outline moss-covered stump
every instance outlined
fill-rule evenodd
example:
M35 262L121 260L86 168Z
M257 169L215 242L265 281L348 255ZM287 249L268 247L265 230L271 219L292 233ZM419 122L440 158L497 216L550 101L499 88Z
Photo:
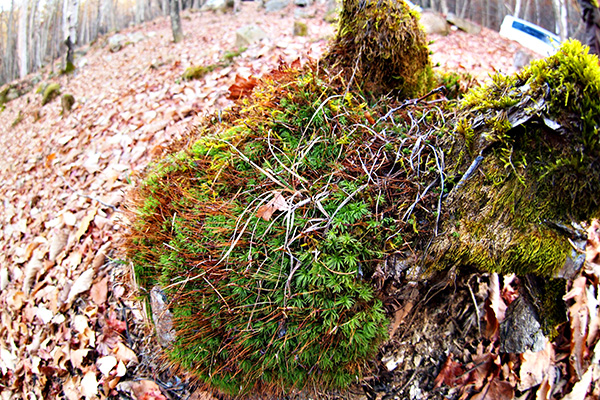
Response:
M402 98L415 97L429 90L432 80L432 72L425 33L420 27L418 14L409 8L403 0L344 0L339 25L335 40L324 61L326 65L341 69L346 79L358 87L375 96L391 93Z
M438 237L432 248L436 267L441 268L458 264L473 265L481 269L503 273L534 274L550 277L577 256L567 238L577 239L573 224L600 216L600 135L600 70L596 56L588 55L579 42L566 42L555 56L534 62L519 74L506 77L497 74L492 84L473 91L459 104L455 135L449 136L439 144L446 149L446 179L453 189L445 203L446 214L444 227L445 235Z

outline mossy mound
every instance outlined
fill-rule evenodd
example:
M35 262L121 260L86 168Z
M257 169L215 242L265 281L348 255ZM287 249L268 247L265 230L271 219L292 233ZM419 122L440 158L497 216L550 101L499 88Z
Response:
M358 380L386 334L387 316L369 280L377 264L388 254L405 248L407 236L399 233L400 229L414 233L410 201L399 205L403 196L415 197L421 182L408 179L413 167L399 159L418 150L424 180L436 171L435 150L425 136L409 135L411 117L393 114L386 106L369 110L363 99L345 91L343 81L324 81L313 68L301 71L286 70L275 73L244 103L198 128L167 157L153 166L137 193L137 213L127 245L139 284L147 290L158 284L165 290L175 317L176 340L167 352L170 359L210 385L230 394L288 392L295 388L342 388ZM434 189L427 198L436 205L440 195ZM432 213L427 217L433 230L436 219ZM371 112L387 117L374 121Z
M194 80L203 78L206 74L212 72L217 66L209 65L211 66L191 66L186 69L182 75L182 79L187 80Z
M69 113L72 109L72 108L75 103L75 99L73 95L69 94L65 94L61 97L62 113L63 115Z
M339 28L334 42L324 61L328 65L342 69L346 79L376 97L383 94L393 93L401 98L415 97L428 91L432 83L432 71L425 33L420 27L418 14L411 10L403 0L349 0L344 2L340 17Z
M56 83L51 83L44 87L42 95L42 106L46 105L47 104L53 100L59 95L60 95L60 88L61 88L60 84Z
M600 200L597 195L600 191L600 70L597 57L589 54L578 41L568 41L555 56L534 62L520 73L512 76L495 75L493 84L471 91L460 104L454 122L457 131L439 144L446 149L446 179L453 188L446 202L445 235L438 237L432 247L433 263L439 268L460 264L502 273L533 274L550 277L576 255L567 238L577 239L572 224L600 216Z

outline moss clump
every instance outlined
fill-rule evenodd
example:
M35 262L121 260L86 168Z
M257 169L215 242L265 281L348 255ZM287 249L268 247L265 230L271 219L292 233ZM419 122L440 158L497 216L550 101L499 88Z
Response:
M446 202L447 216L444 230L449 234L438 238L432 247L433 259L438 268L459 264L473 265L485 270L522 275L532 273L547 277L552 275L572 257L573 250L568 240L570 230L559 228L600 215L600 201L596 195L600 190L600 70L597 57L590 55L579 42L569 41L552 57L534 62L520 73L512 76L496 76L493 83L473 91L459 104L458 117L453 121L457 132L445 139L446 157L449 162L446 171L447 178L454 186Z
M65 67L61 72L62 75L66 75L70 74L74 72L76 68L73 62L67 61Z
M248 100L216 120L207 121L169 155L152 167L137 194L137 213L127 247L140 285L148 289L159 283L170 297L177 339L168 353L170 359L207 383L229 394L288 392L295 388L342 388L359 379L384 337L388 318L368 278L387 254L399 251L418 229L433 229L435 216L430 214L411 221L410 203L402 204L405 195L414 198L421 182L410 182L411 165L398 160L399 155L411 152L429 139L416 135L408 136L409 116L382 118L378 124L371 115L387 115L388 107L367 111L365 101L350 93L343 95L345 82L321 78L314 69L299 71L285 70L276 72ZM423 161L422 179L427 179L435 160L430 146L418 149ZM426 200L435 204L439 196L431 195Z
M294 21L293 30L293 35L296 36L303 36L301 37L307 36L308 32L308 26L304 23L300 21Z
M60 93L60 85L57 83L53 83L46 86L43 91L42 98L42 106L46 105L47 104L57 97Z
M66 114L70 112L75 102L74 96L70 94L64 94L61 99L62 111L62 115Z
M426 92L432 84L432 72L425 34L419 24L418 14L413 11L401 0L346 0L343 4L337 35L331 49L325 59L326 64L342 69L348 80L352 79L352 83L375 96L392 92L402 98L410 98Z
M213 71L218 67L215 65L211 65L207 66L191 66L186 69L182 75L182 79L187 80L194 80L203 78L206 74Z

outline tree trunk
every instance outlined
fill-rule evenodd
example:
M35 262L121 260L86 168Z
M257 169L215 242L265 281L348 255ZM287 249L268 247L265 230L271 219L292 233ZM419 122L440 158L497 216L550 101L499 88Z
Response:
M561 41L564 41L567 37L567 24L566 13L565 0L553 0L552 2L554 11L556 30L559 36Z
M18 51L19 67L19 77L22 79L27 75L28 71L28 32L27 28L28 24L28 0L23 0L20 7L17 44Z
M515 4L514 11L513 15L518 18L520 18L521 11L522 5L522 0L516 0Z
M63 36L64 42L67 48L67 55L66 55L64 71L67 72L71 72L74 68L74 49L77 42L77 28L78 22L79 0L64 0L63 13Z
M170 0L170 14L173 37L174 42L176 43L180 42L183 38L179 8L179 0Z
M582 10L582 16L585 26L585 42L590 48L590 53L595 54L600 56L600 10L593 0L579 0Z

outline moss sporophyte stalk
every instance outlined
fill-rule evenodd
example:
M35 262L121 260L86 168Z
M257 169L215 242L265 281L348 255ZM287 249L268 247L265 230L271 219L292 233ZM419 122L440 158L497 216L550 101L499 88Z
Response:
M171 361L209 386L232 395L285 393L295 389L318 390L344 388L362 378L387 334L388 319L381 295L370 281L378 264L390 257L408 260L426 270L464 265L495 272L551 276L572 256L567 234L556 227L599 215L596 193L600 186L598 130L600 115L600 74L598 64L577 42L567 42L555 56L536 62L516 76L497 76L490 85L472 91L460 102L411 102L389 96L374 99L374 86L351 86L347 66L322 63L296 70L283 67L263 78L250 97L239 100L233 108L192 129L184 140L172 145L169 155L153 163L133 193L135 207L126 246L139 285L145 292L158 285L169 299L176 339L164 350ZM425 94L431 87L419 84L406 91L407 79L394 90L397 96ZM364 10L375 10L375 30L399 21L378 18L372 1L360 2ZM403 3L389 2L400 14L414 18ZM344 14L335 47L341 44ZM347 3L344 13L359 5ZM358 51L361 57L369 54L368 49ZM386 80L378 75L377 88Z

